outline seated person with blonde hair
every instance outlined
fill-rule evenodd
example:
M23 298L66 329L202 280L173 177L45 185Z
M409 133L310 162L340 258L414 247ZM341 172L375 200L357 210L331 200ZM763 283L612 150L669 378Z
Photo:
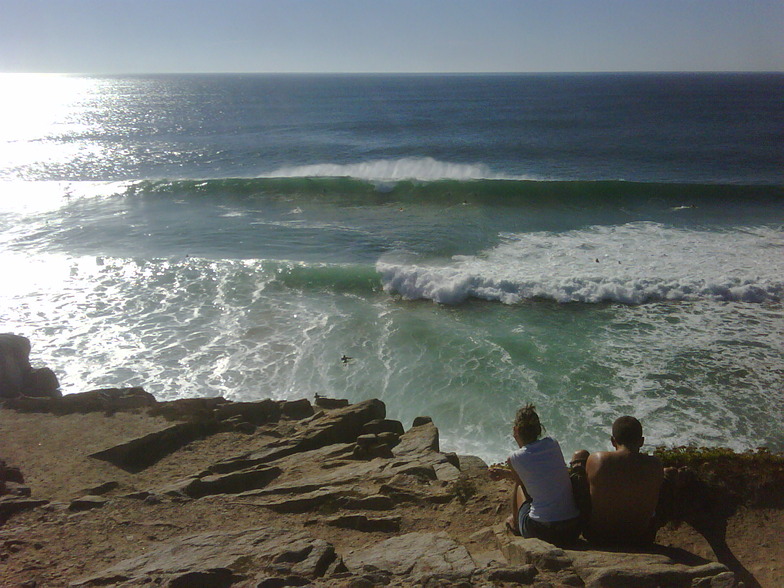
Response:
M508 457L509 468L497 467L490 468L490 477L495 480L506 478L515 483L512 504L513 514L509 523L513 531L527 538L538 538L554 544L567 544L576 540L580 532L579 513L575 505L568 472L559 443L550 437L541 438L542 428L534 406L529 404L518 410L513 429L513 436L519 448Z

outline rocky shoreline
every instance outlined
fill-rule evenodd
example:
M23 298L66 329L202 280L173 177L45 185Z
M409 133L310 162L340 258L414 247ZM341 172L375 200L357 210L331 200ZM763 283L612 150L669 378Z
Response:
M505 483L491 481L481 458L441 451L437 426L425 415L408 426L387 418L385 404L376 398L358 402L320 397L290 401L229 402L220 397L159 401L141 388L105 389L61 396L54 373L29 366L29 341L13 335L0 335L0 569L3 586L112 586L231 587L326 586L358 588L377 586L509 586L682 587L780 586L784 581L784 554L780 539L784 530L784 458L764 451L734 456L723 450L679 448L658 453L668 465L685 468L672 498L671 524L660 530L654 548L644 551L598 549L582 541L562 550L539 540L515 537L504 528L510 490Z
M354 404L329 398L292 401L229 402L217 397L160 402L140 388L101 390L55 398L20 398L5 401L0 416L3 437L2 458L19 469L8 468L6 494L0 502L0 561L11 586L338 586L358 588L368 586L737 586L739 576L722 563L663 542L645 553L599 551L583 543L565 551L537 540L514 537L504 529L508 487L489 480L482 459L440 451L437 427L425 416L408 427L387 418L384 403L373 399ZM752 586L757 580L751 573L743 580Z

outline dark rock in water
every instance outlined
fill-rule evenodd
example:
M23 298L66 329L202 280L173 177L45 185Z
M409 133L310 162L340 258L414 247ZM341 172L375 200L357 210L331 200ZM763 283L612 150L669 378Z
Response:
M24 337L9 333L0 334L0 398L14 398L22 394L25 376L31 371L29 356L31 348L30 341Z
M9 333L0 334L0 398L14 399L22 396L52 398L57 398L62 395L59 389L59 383L56 376L52 370L48 368L32 369L29 359L31 348L30 342L27 338Z
M59 387L59 382L56 375L51 369L45 367L31 370L24 378L23 393L28 396L34 397L57 398L63 397Z

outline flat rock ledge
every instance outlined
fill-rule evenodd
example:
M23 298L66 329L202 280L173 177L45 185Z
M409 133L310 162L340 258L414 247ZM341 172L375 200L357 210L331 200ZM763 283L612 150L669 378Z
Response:
M392 537L372 546L339 555L330 543L301 531L273 528L258 528L232 532L216 532L183 536L161 545L154 551L118 563L98 573L69 584L74 587L167 585L173 588L203 586L217 587L328 586L364 587L381 586L494 586L533 585L538 587L567 586L598 588L660 587L727 588L737 586L734 575L719 563L685 563L677 561L678 554L613 552L589 550L563 550L536 539L524 539L510 535L501 526L495 530L504 559L485 561L472 557L467 548L451 539L447 533L414 532Z
M360 588L379 586L549 586L717 588L737 586L736 578L726 567L674 549L637 553L600 551L583 544L564 550L538 540L513 537L502 525L480 529L463 545L443 530L413 531L412 517L423 517L433 505L469 504L472 476L486 476L487 465L477 458L440 452L437 428L428 417L418 417L407 431L400 422L386 418L385 404L376 398L352 404L332 399L232 403L219 398L158 402L141 389L108 389L68 397L9 403L5 408L58 414L95 411L143 410L176 422L160 430L95 452L90 456L136 476L197 440L227 431L248 435L247 452L227 456L180 479L130 489L110 481L86 490L86 494L61 507L13 495L0 501L1 540L18 541L8 519L29 509L45 509L54 518L62 510L85 521L115 507L127 509L133 504L170 504L182 508L216 499L270 513L266 526L236 529L228 521L225 528L197 533L184 533L149 545L137 555L70 581L72 587L107 586L231 587L326 586ZM339 552L328 533L317 534L313 528L360 534L369 538Z

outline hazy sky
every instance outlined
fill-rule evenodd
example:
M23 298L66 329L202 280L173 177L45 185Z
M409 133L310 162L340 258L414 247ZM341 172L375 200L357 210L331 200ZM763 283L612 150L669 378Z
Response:
M0 0L0 72L146 73L151 72L516 72L539 71L784 71L784 0L262 0Z

